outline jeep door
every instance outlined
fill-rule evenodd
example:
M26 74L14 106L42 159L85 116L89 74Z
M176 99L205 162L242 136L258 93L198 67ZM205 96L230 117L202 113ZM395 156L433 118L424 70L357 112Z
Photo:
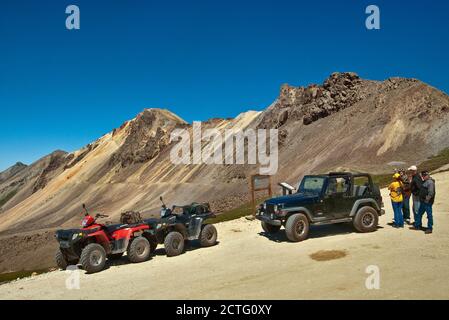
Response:
M351 179L348 177L330 177L328 181L328 185L324 195L324 204L326 215L330 218L335 219L339 219L348 216L351 211L353 203L353 200L351 196Z

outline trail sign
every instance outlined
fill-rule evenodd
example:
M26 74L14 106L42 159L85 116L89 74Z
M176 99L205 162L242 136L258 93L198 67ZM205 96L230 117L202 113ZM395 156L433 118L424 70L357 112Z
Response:
M271 179L271 175L261 175L255 174L257 175L252 175L250 178L250 188L251 198L252 210L252 214L255 218L256 212L257 214L256 207L256 192L265 191L267 191L270 198L272 197Z

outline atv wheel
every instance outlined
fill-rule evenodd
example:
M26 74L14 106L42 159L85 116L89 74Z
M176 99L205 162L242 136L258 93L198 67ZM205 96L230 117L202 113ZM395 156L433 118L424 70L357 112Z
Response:
M85 247L82 251L81 255L80 262L84 270L88 273L93 273L101 271L104 268L106 260L106 253L103 247L99 244L95 243L91 243Z
M184 239L181 233L174 231L168 234L165 239L164 244L167 256L170 257L180 255L184 250Z
M108 257L109 260L116 260L120 259L123 255L123 253L119 253L115 254L110 254Z
M129 259L132 263L139 263L148 260L149 257L151 252L150 244L149 241L144 237L140 236L135 238L134 238L129 246L127 254Z
M55 260L58 267L62 270L66 270L68 263L64 255L60 249L58 248L55 254Z
M365 233L372 232L376 230L378 225L378 214L376 210L374 208L370 207L362 207L357 213L354 218L353 221L354 228L359 232L361 233Z
M210 224L207 224L202 228L199 239L200 239L200 243L202 247L209 247L215 245L217 241L217 231L214 225Z
M288 218L285 227L287 237L290 241L295 242L299 242L307 239L309 231L309 222L307 218L304 214L294 214Z
M281 226L277 226L271 225L263 221L261 223L263 231L269 234L274 234L280 231Z

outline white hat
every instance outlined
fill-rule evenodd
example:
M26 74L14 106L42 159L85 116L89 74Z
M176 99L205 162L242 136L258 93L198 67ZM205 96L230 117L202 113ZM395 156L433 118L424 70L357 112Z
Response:
M410 171L417 171L418 170L417 166L414 165L409 168L407 169Z

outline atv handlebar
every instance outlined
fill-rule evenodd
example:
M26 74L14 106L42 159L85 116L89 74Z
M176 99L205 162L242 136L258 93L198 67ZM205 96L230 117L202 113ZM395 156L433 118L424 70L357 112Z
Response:
M98 214L94 217L99 218L108 218L109 216L108 215Z

